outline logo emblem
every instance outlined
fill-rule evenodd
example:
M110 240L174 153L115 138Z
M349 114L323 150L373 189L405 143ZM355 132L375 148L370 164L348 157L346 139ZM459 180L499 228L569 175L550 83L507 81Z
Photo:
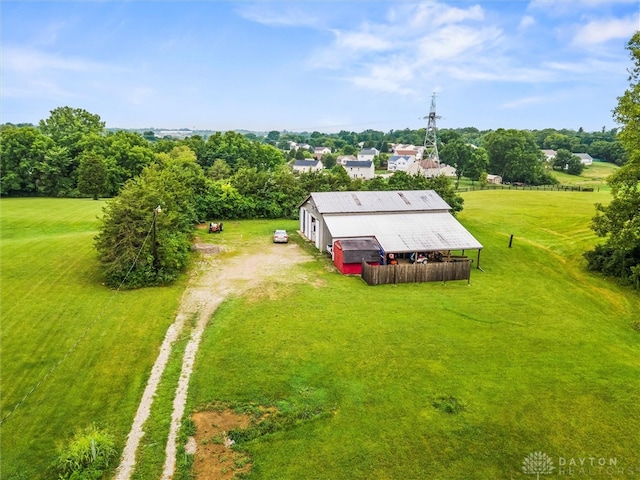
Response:
M555 468L552 459L544 452L539 451L537 452L533 452L524 458L523 462L522 471L526 474L536 474L536 480L540 480L540 474L544 475L551 474Z

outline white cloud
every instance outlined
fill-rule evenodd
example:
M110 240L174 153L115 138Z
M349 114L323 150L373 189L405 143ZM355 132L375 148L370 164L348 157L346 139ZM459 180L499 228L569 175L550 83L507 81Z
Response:
M344 49L356 51L368 51L366 50L377 51L387 50L392 47L392 43L378 35L367 32L348 32L333 30L336 37L335 46L340 49Z
M521 20L519 26L520 29L525 29L532 26L536 24L536 22L535 18L529 15L525 15Z
M277 10L274 4L270 3L253 4L241 5L237 7L236 13L246 20L270 26L300 27L303 26L310 27L314 27L318 26L318 21L307 9L302 6L288 3L284 9Z
M51 70L60 71L89 72L97 70L104 70L106 66L97 62L76 58L60 56L54 53L49 53L27 48L17 48L10 46L3 46L3 71L8 72L33 73Z
M446 70L448 75L456 79L468 82L480 81L485 82L524 83L531 83L531 84L551 82L559 78L553 70L543 66L539 67L532 66L522 67L513 64L512 60L508 58L487 58L489 59L480 60L463 64L453 63L447 66Z
M55 98L68 99L78 97L78 92L64 88L57 83L50 80L45 80L32 77L27 77L18 82L3 82L2 95L7 98L21 98L30 99L34 98L41 99L48 99Z
M467 9L463 9L436 2L427 2L414 6L409 6L399 9L392 14L389 18L397 19L398 22L405 21L412 28L433 28L470 21L480 21L484 20L484 10L478 5L474 5Z
M547 103L549 102L549 98L542 96L528 96L530 97L525 97L501 104L498 108L505 109L515 109L520 108L524 106Z
M419 40L418 57L423 64L436 60L441 61L459 61L461 57L468 57L492 44L499 39L501 35L501 31L491 27L480 28L476 28L459 25L451 25L429 33Z
M629 39L640 27L640 14L625 18L613 18L594 20L588 23L579 29L573 38L572 43L577 46L588 46L600 44L615 39Z
M400 4L390 8L385 19L377 23L363 23L350 30L333 30L334 42L319 49L310 57L309 63L312 68L344 69L342 77L361 87L381 91L408 94L416 90L415 81L430 76L436 67L435 62L441 63L458 62L491 48L501 41L502 30L483 23L484 11L477 5L464 9L431 2L417 5Z
M406 64L403 60L397 59L389 63L369 65L369 69L365 69L367 75L357 74L347 77L348 80L356 86L382 92L390 92L405 95L414 93L413 88L406 86L411 84L415 77L414 69L412 65Z

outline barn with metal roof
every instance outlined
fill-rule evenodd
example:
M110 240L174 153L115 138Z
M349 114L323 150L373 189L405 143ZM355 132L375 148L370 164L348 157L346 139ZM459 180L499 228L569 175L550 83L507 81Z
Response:
M318 249L324 250L336 240L344 238L374 237L380 246L382 253L408 254L420 252L444 252L474 250L478 250L478 264L480 251L483 247L450 212L450 206L433 190L407 191L369 191L319 192L311 193L300 205L300 231L304 236L315 244Z

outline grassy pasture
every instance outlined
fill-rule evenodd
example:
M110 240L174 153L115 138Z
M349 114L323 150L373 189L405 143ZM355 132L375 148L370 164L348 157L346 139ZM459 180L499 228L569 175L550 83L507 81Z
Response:
M74 431L93 424L106 428L116 436L119 450L123 446L148 376L167 328L172 321L184 285L116 293L102 285L93 241L103 201L70 199L30 199L1 199L1 279L2 417L9 415L1 426L2 478L13 479L53 478L52 472L46 470L56 454L56 444L70 438ZM35 390L14 410L15 405L36 385Z
M585 167L581 175L572 175L562 172L554 171L553 175L559 180L562 185L573 185L585 187L603 188L607 189L606 178L617 170L619 167L614 164L605 162L593 162L592 165Z
M571 175L567 173L556 171L549 168L548 172L559 181L559 186L588 187L592 187L596 190L601 191L609 191L610 188L606 182L607 177L616 171L619 167L612 163L600 162L593 162L592 165L586 167L581 175ZM461 177L458 188L463 191L468 189L473 190L477 190L481 189L479 182L473 182L467 178ZM532 187L532 189L551 190L555 187L549 186ZM491 185L488 187L509 190L509 185L499 186Z
M332 414L252 441L245 445L254 457L256 478L354 478L407 479L532 478L521 471L523 457L539 450L556 457L616 457L624 467L640 467L637 445L640 417L637 394L640 389L639 334L630 327L640 311L640 296L585 271L581 254L596 241L589 228L594 202L609 200L605 192L474 191L466 193L461 221L485 246L480 259L485 273L473 270L470 286L465 282L369 287L358 278L338 275L326 256L310 251L309 262L295 267L292 273L246 295L226 301L215 314L203 340L190 393L192 409L217 400L274 404L285 410L299 405L320 406ZM52 478L47 468L54 455L56 442L68 439L74 430L94 423L113 432L121 450L165 330L172 321L184 283L171 287L116 293L102 287L92 242L102 202L59 199L1 199L2 418L42 377L47 377L1 426L2 479ZM214 243L228 243L233 253L261 247L275 227L295 231L297 221L229 221ZM451 415L432 407L440 396L457 398L466 410ZM509 235L514 234L513 248L508 248Z
M459 219L485 246L480 259L485 273L473 270L471 284L459 282L369 287L359 278L338 275L327 258L319 254L286 277L222 305L205 334L192 380L190 405L197 410L214 401L271 404L286 409L302 405L324 408L332 414L248 442L244 445L254 457L254 478L276 479L399 479L531 478L522 471L523 459L534 450L548 453L559 468L558 458L597 457L615 458L626 473L607 478L629 478L626 468L640 468L637 434L640 429L640 407L636 399L640 386L640 334L630 326L640 311L640 296L585 271L581 253L597 241L589 229L594 201L607 202L608 195L601 192L474 191L465 194L465 208ZM466 409L456 414L444 413L432 405L442 397L457 399ZM509 237L514 234L513 247L508 249Z

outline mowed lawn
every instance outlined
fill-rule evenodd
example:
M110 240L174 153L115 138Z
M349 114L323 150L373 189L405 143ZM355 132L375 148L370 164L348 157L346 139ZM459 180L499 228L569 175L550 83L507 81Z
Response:
M199 410L216 401L277 405L284 411L307 407L324 409L328 414L242 444L254 457L253 479L454 479L535 478L522 470L524 458L532 452L545 452L556 466L550 478L562 473L561 459L592 457L616 462L616 470L606 478L636 478L640 473L639 433L640 429L640 333L631 326L640 319L640 294L585 271L582 253L597 241L589 227L595 202L608 202L606 192L477 191L464 194L465 208L459 218L484 246L480 260L484 272L473 269L471 281L368 287L360 278L339 275L325 255L311 255L310 261L242 297L227 301L214 315L202 342L190 391L190 408ZM441 397L465 406L459 413L447 413L433 406Z
M103 202L87 199L1 199L1 327L1 402L3 422L1 426L1 477L8 479L58 478L48 468L56 454L56 446L67 441L76 430L95 425L106 429L115 436L119 451L123 446L153 363L168 326L173 320L184 283L172 287L117 292L103 286L93 242Z

